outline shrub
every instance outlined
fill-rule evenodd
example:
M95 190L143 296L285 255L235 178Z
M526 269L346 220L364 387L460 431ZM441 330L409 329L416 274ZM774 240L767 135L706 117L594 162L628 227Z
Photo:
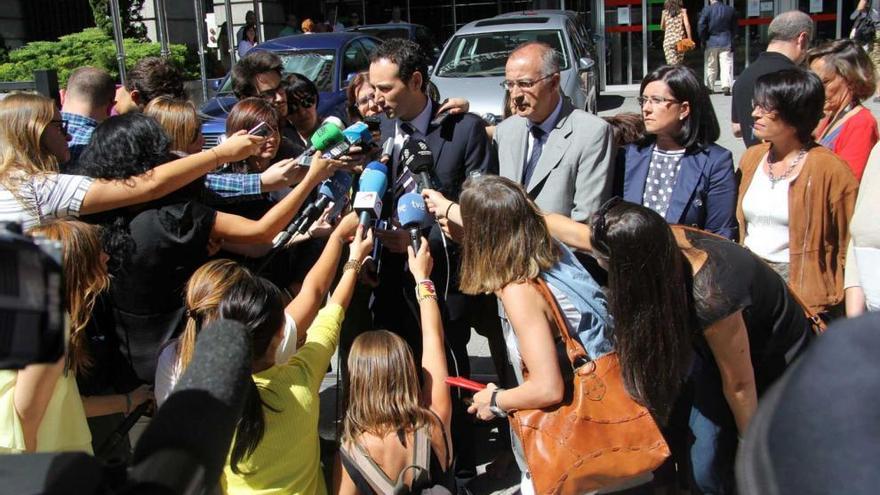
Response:
M88 28L81 32L60 37L58 41L42 41L32 42L9 52L6 62L0 64L0 81L23 81L32 79L34 69L54 69L58 71L59 84L63 87L72 71L79 67L88 65L105 69L114 77L118 78L118 65L114 40L98 28ZM124 39L127 69L131 69L138 60L149 56L160 56L160 44ZM171 44L169 48L171 52L170 58L183 69L187 78L194 79L199 77L198 59L190 52L185 45Z

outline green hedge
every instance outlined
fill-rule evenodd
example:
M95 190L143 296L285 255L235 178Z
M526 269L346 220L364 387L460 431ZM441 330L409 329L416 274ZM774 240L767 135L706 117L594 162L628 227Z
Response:
M9 52L7 60L0 65L0 81L20 81L31 80L35 69L57 69L60 86L64 86L71 71L82 66L93 66L105 69L114 77L118 78L118 65L114 40L97 28L88 28L81 32L60 37L58 41L42 41L32 42ZM160 44L124 39L127 69L131 69L138 60L147 57L160 55ZM186 49L186 45L170 44L170 58L184 69L187 79L195 79L199 77L198 59Z

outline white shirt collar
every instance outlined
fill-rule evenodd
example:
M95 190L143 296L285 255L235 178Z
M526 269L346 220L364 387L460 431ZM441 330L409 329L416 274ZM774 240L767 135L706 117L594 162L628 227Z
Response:
M543 131L545 136L550 134L549 133L553 130L556 125L559 115L561 112L562 102L562 98L560 94L558 102L554 110L542 123L538 124L529 121L529 129L537 125Z

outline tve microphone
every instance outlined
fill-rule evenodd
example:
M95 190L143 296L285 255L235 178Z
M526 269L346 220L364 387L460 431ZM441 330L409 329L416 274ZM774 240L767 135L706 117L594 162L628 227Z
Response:
M358 146L365 146L372 142L372 136L367 125L363 122L357 122L342 131L343 136L343 140L332 147L324 153L323 157L328 158L337 159L348 152L351 147Z
M336 203L343 202L345 197L351 189L353 178L350 173L343 171L337 171L333 176L322 182L318 190L318 198L312 203L308 205L297 220L292 223L294 233L304 234L331 202ZM288 241L291 236L291 226L280 233L273 241L273 248L276 248ZM286 239L278 239L283 237L287 234Z
M158 484L175 488L185 485L201 484L205 493L211 492L218 483L225 464L237 423L241 416L252 369L251 333L240 323L228 320L219 320L210 324L200 332L190 364L137 443L132 459L131 480L138 484ZM190 493L182 489L175 489L172 493Z
M310 145L297 159L297 163L304 165L310 165L311 157L316 151L324 151L343 141L344 137L340 128L333 122L329 122L325 121L311 136Z
M381 215L382 205L382 198L387 187L387 168L379 162L374 161L368 164L361 176L359 182L359 190L355 197L353 206L360 218L360 225L366 227L370 221L377 218Z
M417 254L420 246L421 229L431 226L432 221L431 216L428 212L423 198L417 193L408 193L401 196L398 201L397 210L398 219L403 228L408 230L412 247Z
M434 170L434 162L433 155L426 142L419 139L409 139L402 150L401 163L409 168L410 172L416 176L420 191L424 189L433 189L432 175Z

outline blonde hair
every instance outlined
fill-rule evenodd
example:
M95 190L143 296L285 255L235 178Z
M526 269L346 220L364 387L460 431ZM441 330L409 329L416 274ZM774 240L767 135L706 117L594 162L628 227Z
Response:
M491 293L512 283L535 279L541 272L550 268L559 260L560 255L541 213L520 185L508 179L493 174L470 178L466 181L460 198L463 232L460 289L467 294Z
M177 362L180 373L186 369L192 358L197 335L203 326L216 318L220 304L231 288L235 286L245 279L252 276L249 271L235 262L227 259L211 260L196 270L187 282L185 290L186 318L186 324L177 344Z
M343 441L350 443L366 432L380 437L401 429L411 431L431 422L431 413L420 404L420 383L411 349L401 337L385 330L364 332L353 341L348 360L349 385L348 390L349 405L343 423Z
M32 176L58 172L58 162L56 157L42 147L41 140L43 133L53 119L56 110L54 101L37 93L14 93L0 101L0 183L12 192L19 190L17 182Z
M68 353L70 369L76 374L80 374L92 366L93 362L88 352L85 328L90 320L97 298L101 292L107 289L110 281L105 264L101 259L103 250L96 227L79 221L67 220L60 220L32 228L29 232L32 235L60 241L63 249L62 266L64 277L64 297L71 324Z
M195 107L191 102L164 95L150 100L143 112L157 121L171 141L170 149L176 151L186 151L198 138L201 131L201 124Z

